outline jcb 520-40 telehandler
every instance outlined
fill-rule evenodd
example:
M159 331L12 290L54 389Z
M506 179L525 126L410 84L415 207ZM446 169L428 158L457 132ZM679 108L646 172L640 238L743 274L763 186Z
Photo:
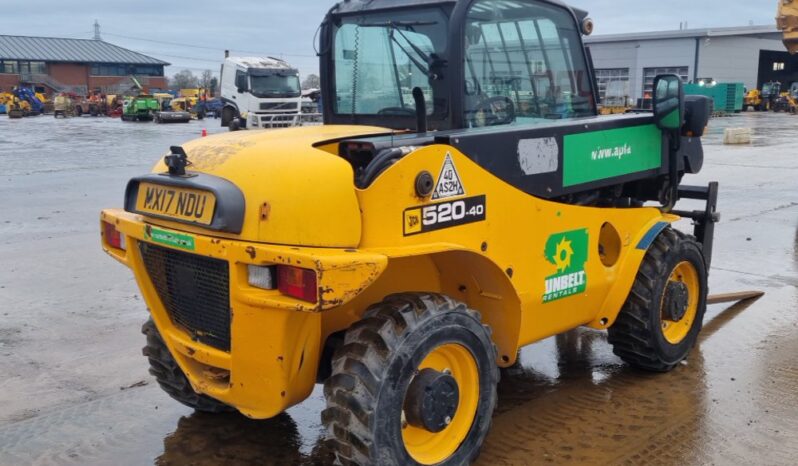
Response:
M123 210L102 211L103 248L133 271L152 318L143 327L151 372L169 396L207 413L235 410L255 419L271 418L308 397L316 383L323 383L327 406L321 415L341 464L458 465L473 461L486 437L497 400L498 369L514 365L520 347L579 326L606 329L616 354L635 367L663 373L677 366L694 346L704 315L716 212L717 183L704 187L682 186L682 177L703 168L701 137L711 112L706 97L685 97L678 76L660 75L655 82L653 113L598 116L596 86L590 57L581 39L594 28L586 13L555 0L347 0L332 7L319 30L324 126L218 135L173 147L152 172L129 181ZM704 200L705 207L697 211L674 210L680 198ZM670 226L683 216L696 224L691 236Z

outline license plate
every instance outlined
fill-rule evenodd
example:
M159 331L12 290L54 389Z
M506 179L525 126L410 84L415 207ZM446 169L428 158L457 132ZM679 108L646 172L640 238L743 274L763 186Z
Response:
M187 188L158 185L149 183L141 183L139 187L136 208L140 213L171 217L183 221L187 221L204 225L208 225L212 223L216 200L214 195L209 192Z

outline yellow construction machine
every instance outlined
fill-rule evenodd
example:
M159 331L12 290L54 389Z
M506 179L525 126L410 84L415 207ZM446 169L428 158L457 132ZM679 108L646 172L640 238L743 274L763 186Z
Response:
M132 270L152 318L143 327L151 373L170 396L195 410L216 413L234 410L256 419L272 418L309 397L317 383L323 383L326 408L321 415L340 463L367 465L463 465L473 461L486 437L497 402L498 370L515 364L521 347L580 326L606 331L616 354L631 366L658 373L678 368L696 343L705 313L719 185L685 186L681 178L703 168L702 136L710 115L710 100L701 96L686 96L678 75L659 75L653 85L653 112L599 116L597 88L582 38L594 28L586 12L553 0L345 0L331 9L319 30L324 125L259 132L230 132L171 147L149 173L129 180L122 208L101 212L102 247L112 257ZM699 210L676 210L680 199L701 200ZM689 235L672 226L683 217L694 223Z
M777 25L779 29L783 31L784 37L783 41L789 52L792 54L798 53L798 0L779 0L778 4Z
M744 98L743 111L749 111L749 109L755 111L759 111L763 109L763 103L762 94L759 89L753 89L748 91Z

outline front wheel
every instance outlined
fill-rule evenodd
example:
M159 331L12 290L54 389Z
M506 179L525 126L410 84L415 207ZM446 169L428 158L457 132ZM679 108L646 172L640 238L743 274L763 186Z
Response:
M321 417L336 447L336 455L342 464L394 466L403 465L465 465L475 459L488 432L496 403L499 374L490 329L481 323L479 314L462 304L440 295L407 293L390 296L368 310L364 319L351 327L346 333L344 345L337 350L332 363L332 375L325 383L326 408Z
M696 240L668 227L652 244L643 261L629 296L614 325L608 331L608 341L613 345L614 353L629 364L641 369L659 372L665 372L672 369L686 357L695 344L701 328L706 307L707 289L707 271L701 247Z

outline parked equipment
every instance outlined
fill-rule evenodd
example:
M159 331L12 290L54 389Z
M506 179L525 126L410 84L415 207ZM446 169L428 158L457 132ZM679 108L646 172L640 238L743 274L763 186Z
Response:
M251 128L285 128L301 125L301 92L299 72L283 60L267 57L231 57L227 56L222 67L221 76L221 97L224 104L221 125L232 130Z
M600 114L605 115L620 114L628 112L632 107L633 100L630 96L629 87L629 82L617 80L608 82L605 89L605 96L601 103L600 110Z
M69 95L62 93L54 97L54 111L53 113L55 118L61 117L64 118L74 116L75 109L73 100Z
M686 95L701 95L709 97L713 102L713 112L719 114L730 114L742 112L745 102L745 88L743 83L720 83L712 79L707 79L691 84L685 85L685 91Z
M777 112L788 112L794 114L798 114L798 82L794 82L788 90L782 93L776 101L772 109Z
M153 120L160 109L157 99L150 95L143 94L138 96L127 99L123 105L123 112L121 118L124 121L132 122L139 121L153 121Z
M0 92L0 114L7 114L13 100L13 94L4 92Z
M777 81L770 81L772 82L765 83L761 91L762 100L762 104L761 109L765 111L769 111L773 110L777 101L781 94L782 84Z
M12 103L12 110L8 112L11 116L11 111L15 111L15 117L21 111L24 117L41 115L44 111L44 105L33 90L25 87L16 87L12 92L15 99Z
M143 327L151 372L168 395L197 410L214 413L237 410L255 419L271 418L309 397L316 382L323 382L327 407L321 415L340 463L366 465L460 465L472 462L485 439L496 404L499 369L513 366L521 347L581 325L606 331L616 354L633 367L661 373L679 366L696 342L705 313L719 186L682 186L682 176L699 172L703 165L702 135L710 117L710 100L703 96L687 96L677 75L659 75L653 83L653 112L598 116L596 85L581 37L594 29L586 12L553 1L455 0L346 0L331 9L319 30L322 97L325 126L211 136L173 147L151 173L129 180L123 210L104 210L101 215L102 246L107 253L133 270L152 317ZM693 221L693 236L682 233L671 226L682 217ZM680 199L702 200L701 210L675 210ZM513 41L502 39L501 30L514 31Z
M757 89L753 89L748 91L744 99L743 111L747 111L751 110L756 111L761 111L763 102L761 92Z

